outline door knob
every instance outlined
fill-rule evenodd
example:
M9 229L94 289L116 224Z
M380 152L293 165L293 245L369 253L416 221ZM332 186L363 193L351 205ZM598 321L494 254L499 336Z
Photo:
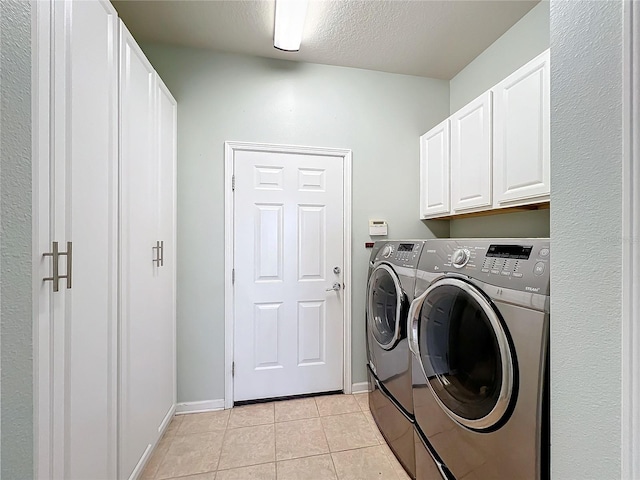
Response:
M338 282L334 282L331 288L327 288L326 291L340 291L341 289L341 284Z

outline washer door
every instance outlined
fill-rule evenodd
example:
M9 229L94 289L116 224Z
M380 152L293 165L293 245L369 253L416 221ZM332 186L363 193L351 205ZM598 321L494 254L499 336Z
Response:
M505 417L516 394L515 376L516 368L512 348L497 311L487 298L474 286L463 280L455 278L444 278L435 282L412 303L410 313L412 350L419 359L431 390L439 404L450 417L462 425L474 430L485 430L494 428Z
M403 311L406 305L406 296L402 290L398 276L388 264L379 264L372 272L369 278L367 300L367 315L368 327L378 345L387 351L393 348L400 338L403 323L402 318Z

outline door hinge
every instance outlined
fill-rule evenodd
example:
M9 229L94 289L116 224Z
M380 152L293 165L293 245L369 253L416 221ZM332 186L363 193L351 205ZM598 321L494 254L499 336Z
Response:
M235 362L232 362L232 377L235 376Z
M232 269L232 284L236 283L235 282L235 269Z
M235 175L232 175L232 191L235 191Z

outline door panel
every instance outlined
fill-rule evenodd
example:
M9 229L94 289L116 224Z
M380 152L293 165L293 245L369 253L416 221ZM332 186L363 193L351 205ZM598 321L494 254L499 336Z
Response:
M458 111L451 118L451 176L452 208L454 212L491 205L492 164L491 113L491 92L487 92Z
M494 198L496 207L527 199L549 196L550 190L549 133L550 129L549 76L549 52L547 51L514 73L494 88L495 94L495 189Z
M334 266L344 269L343 232L343 157L251 151L236 151L234 160L235 188L234 230L235 234L234 256L235 260L234 401L343 389L343 289L327 291L335 281L342 285L342 276L333 272Z
M450 214L450 121L448 119L420 137L420 192L421 198L420 202L421 218L426 218L436 215Z
M60 260L60 275L71 274L71 281L61 279L58 292L50 293L52 318L39 321L51 326L51 355L49 359L51 378L51 465L42 467L40 475L69 479L111 479L116 475L117 392L116 388L117 332L117 83L117 14L109 2L95 1L80 2L67 0L62 2L50 2L54 40L52 45L51 78L51 170L45 174L50 178L50 240L59 242L60 251L67 251L67 242L72 242L72 262L64 255ZM51 258L45 256L46 273L51 276ZM52 290L51 282L43 282L42 289Z
M149 400L158 393L151 374L156 368L157 338L154 333L157 312L156 279L158 271L152 260L156 254L152 249L158 239L156 210L158 175L155 156L155 124L153 116L155 97L155 73L126 28L122 25L121 32L121 217L121 320L120 345L121 362L120 471L121 477L128 478L153 441L153 433L157 427L154 421L153 408L148 408Z

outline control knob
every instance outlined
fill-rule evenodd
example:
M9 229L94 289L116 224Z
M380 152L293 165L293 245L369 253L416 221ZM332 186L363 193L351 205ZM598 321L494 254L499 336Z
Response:
M384 247L381 255L385 258L388 258L393 254L394 250L393 246L389 244Z
M452 263L455 268L461 268L465 266L468 262L470 258L470 251L466 249L456 249L452 255Z

